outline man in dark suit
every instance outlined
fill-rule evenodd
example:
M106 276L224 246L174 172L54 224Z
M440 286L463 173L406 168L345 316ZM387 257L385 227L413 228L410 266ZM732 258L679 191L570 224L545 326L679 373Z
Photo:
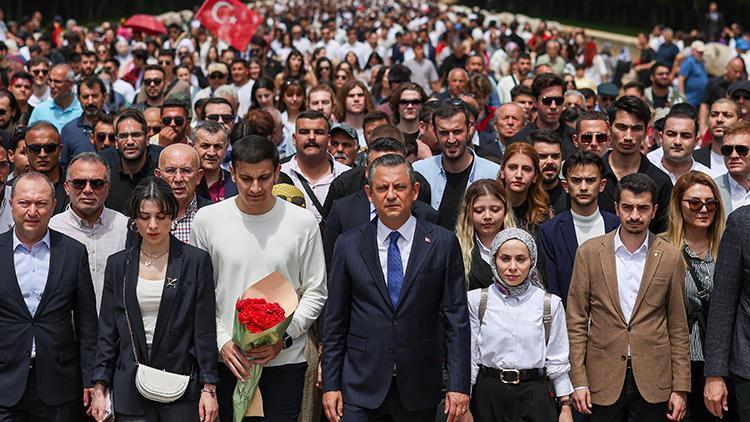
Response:
M411 212L419 187L410 164L402 155L390 154L378 158L369 167L366 191L371 202L375 204L378 218L341 236L336 244L328 284L329 293L326 307L323 356L323 404L328 420L365 421L386 420L409 421L433 421L441 394L443 366L447 368L445 412L449 422L457 420L468 408L470 381L470 339L462 258L458 241L453 233L434 224L415 218Z
M570 284L576 252L579 245L592 238L609 232L619 227L619 220L616 215L600 210L597 203L599 194L608 182L602 178L603 167L599 157L590 152L578 152L565 161L563 168L564 179L561 184L570 198L571 209L563 212L540 226L539 235L539 242L546 269L546 285L549 292L559 296L565 305Z
M196 191L199 197L210 199L214 203L234 196L238 193L236 185L229 172L220 168L227 149L229 132L225 131L225 126L218 122L206 121L198 124L193 130L194 147L200 157L200 164L203 171L203 177L199 183Z
M347 231L367 223L377 214L376 209L371 205L363 188L356 192L335 201L331 210L327 217L323 240L327 269L330 267L334 246L339 235ZM389 138L384 138L376 141L369 147L368 165L381 156L389 154L397 154L405 157L405 146L396 140ZM432 223L437 223L438 213L427 203L417 199L413 204L412 213L416 218L424 219ZM420 191L422 186L420 182Z
M47 177L38 172L29 172L17 177L12 191L11 202L15 229L0 235L0 358L0 421L23 421L66 422L79 420L83 415L80 398L87 407L91 396L91 380L97 340L97 316L95 296L90 274L86 248L80 243L60 233L47 229L55 206L54 187Z

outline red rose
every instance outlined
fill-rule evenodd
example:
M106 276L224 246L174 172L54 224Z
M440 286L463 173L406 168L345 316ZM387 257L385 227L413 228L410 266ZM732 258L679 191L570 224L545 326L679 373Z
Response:
M264 299L250 298L237 301L236 308L238 312L238 318L241 324L252 333L257 333L265 331L277 325L285 319L285 314L283 309L278 303L274 302L269 303Z

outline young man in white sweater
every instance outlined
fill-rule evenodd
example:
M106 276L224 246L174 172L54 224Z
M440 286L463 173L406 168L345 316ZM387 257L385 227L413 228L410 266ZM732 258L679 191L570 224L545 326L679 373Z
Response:
M317 220L310 211L276 198L271 191L280 171L278 150L270 140L255 136L239 139L233 146L230 173L240 192L236 197L203 208L195 215L190 243L208 251L212 259L216 289L216 317L218 344L220 351L219 373L221 382L217 392L219 403L221 420L232 420L232 394L237 379L245 380L250 365L264 365L264 370L260 382L266 419L296 422L302 396L306 363L303 353L307 331L322 312L327 295L324 253ZM282 341L275 344L250 350L246 357L231 339L235 304L246 288L275 271L285 276L293 285L299 296L299 305Z

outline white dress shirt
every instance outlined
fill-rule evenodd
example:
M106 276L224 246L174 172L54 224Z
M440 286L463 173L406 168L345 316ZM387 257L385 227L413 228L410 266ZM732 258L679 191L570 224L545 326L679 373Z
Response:
M710 176L712 172L711 173L711 169L691 158L692 163L690 171L698 171ZM663 165L663 161L664 157L662 155L662 158L653 164L668 175L673 185L676 184L677 177L672 173Z
M30 249L20 241L14 230L13 233L13 252L14 264L17 281L25 303L31 315L35 315L45 289L50 267L51 251L50 235L48 229L42 240L34 244ZM35 341L33 338L32 343L31 359L36 356Z
M710 152L710 165L711 163L710 172L710 176L715 179L727 173L727 170L724 158L721 154L717 154L712 149Z
M332 167L331 173L321 178L314 183L306 179L311 189L320 203L324 204L331 184L335 178L346 171L350 170L350 167L337 161L329 154L328 159ZM299 175L305 176L297 161L296 156L287 162L282 164L281 171L288 175L292 180L295 186L303 192L307 206L307 210L311 211L315 216L318 222L322 221L322 216L314 205L312 200L300 181Z
M484 245L481 241L478 236L475 235L475 240L476 244L479 249L480 256L487 264L492 265L491 263L492 257L491 259L492 254L491 249Z
M552 317L549 342L545 344L545 334L543 321L545 292L539 287L532 285L519 297L504 295L494 283L489 289L486 309L481 330L479 325L478 310L482 289L476 289L468 292L468 301L472 338L472 364L471 383L475 384L480 365L498 369L524 369L545 368L548 376L553 382L557 397L573 393L573 387L568 374L570 370L568 337L563 306L559 297L552 295L550 304Z
M740 185L731 177L729 177L730 196L731 200L732 210L736 210L740 207L750 204L750 191L746 191L745 188Z
M400 252L402 264L402 269L405 275L413 242L416 226L416 219L412 214L403 225L396 230L400 235L397 244ZM388 251L390 244L390 240L389 236L394 230L387 227L379 220L377 222L377 238L378 252L380 263L384 278L387 285L388 279Z
M614 238L614 243L618 291L622 311L626 321L630 321L643 276L648 249L649 234L645 237L644 241L637 249L634 253L630 253L621 240L619 235L621 228L618 228Z

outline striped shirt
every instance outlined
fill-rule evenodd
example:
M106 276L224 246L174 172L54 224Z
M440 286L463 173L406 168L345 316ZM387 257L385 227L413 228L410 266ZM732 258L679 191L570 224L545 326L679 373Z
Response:
M710 253L706 254L705 258L701 259L685 244L684 249L687 253L689 257L688 268L692 267L699 278L703 289L708 290L709 298L713 288L713 278L715 263ZM698 288L693 278L690 270L685 271L685 281L687 297L687 314L690 315L697 312L701 312L701 303L698 294ZM697 321L693 321L690 327L690 353L691 361L704 361L703 351L703 347L700 336L700 329Z

